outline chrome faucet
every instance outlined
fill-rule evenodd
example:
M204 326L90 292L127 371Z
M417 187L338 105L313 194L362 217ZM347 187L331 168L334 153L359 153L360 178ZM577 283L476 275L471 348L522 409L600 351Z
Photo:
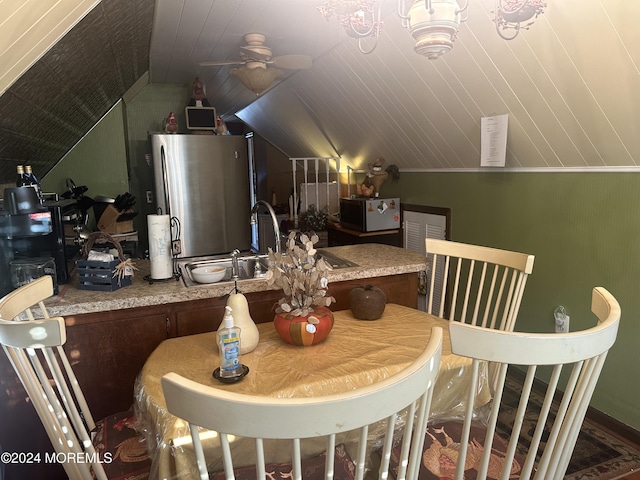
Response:
M257 223L257 212L259 209L260 205L265 206L269 212L272 220L275 237L275 251L280 253L281 247L280 235L281 236L277 218L272 206L267 202L262 200L258 200L253 206L251 211L250 224L255 226Z
M232 279L236 281L239 277L239 272L238 259L237 257L240 252L238 249L234 249L231 253L232 261Z

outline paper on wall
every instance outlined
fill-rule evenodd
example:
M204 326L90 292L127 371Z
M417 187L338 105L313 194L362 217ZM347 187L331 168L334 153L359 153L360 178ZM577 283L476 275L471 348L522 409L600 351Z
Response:
M508 123L508 114L481 117L481 166L496 167L505 167Z

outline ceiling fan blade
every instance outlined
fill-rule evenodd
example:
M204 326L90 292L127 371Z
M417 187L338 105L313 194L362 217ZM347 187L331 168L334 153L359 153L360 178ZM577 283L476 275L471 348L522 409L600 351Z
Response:
M245 62L241 60L238 60L234 61L209 61L199 62L199 66L204 67L216 66L235 65L243 65Z
M277 67L287 69L307 69L311 68L312 64L312 60L311 56L305 55L284 55L282 56L274 57L270 63L271 63Z

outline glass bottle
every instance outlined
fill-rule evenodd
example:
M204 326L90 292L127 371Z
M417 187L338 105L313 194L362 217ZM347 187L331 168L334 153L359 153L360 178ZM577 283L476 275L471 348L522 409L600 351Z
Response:
M24 175L26 183L26 186L30 186L36 190L39 199L41 204L44 202L44 199L41 187L40 182L34 173L33 174L32 168L29 164L24 167Z
M21 164L16 167L17 172L16 183L16 187L20 187L25 186L27 185L26 180L25 171L24 173L24 168Z

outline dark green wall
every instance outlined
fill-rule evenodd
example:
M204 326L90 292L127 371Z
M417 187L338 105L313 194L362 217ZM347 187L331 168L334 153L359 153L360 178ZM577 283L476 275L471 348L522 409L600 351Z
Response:
M123 118L124 111L122 102L118 102L94 127L90 132L73 147L46 175L41 181L43 189L47 192L62 194L68 190L66 182L66 178L71 178L77 186L87 186L88 190L85 195L92 198L99 195L106 196L112 198L129 190L129 182L126 159L126 143ZM95 220L90 209L90 226L95 227Z
M568 311L571 331L593 326L596 318L590 313L591 291L594 286L604 286L619 300L622 310L622 320L617 341L609 355L592 402L594 407L635 428L640 430L640 410L637 406L640 388L635 366L640 338L640 293L640 173L483 173L408 173L402 173L398 184L387 182L383 187L383 196L400 196L403 203L448 207L452 208L452 240L529 253L536 256L533 272L527 282L516 330L550 332L554 330L553 309L562 303Z

